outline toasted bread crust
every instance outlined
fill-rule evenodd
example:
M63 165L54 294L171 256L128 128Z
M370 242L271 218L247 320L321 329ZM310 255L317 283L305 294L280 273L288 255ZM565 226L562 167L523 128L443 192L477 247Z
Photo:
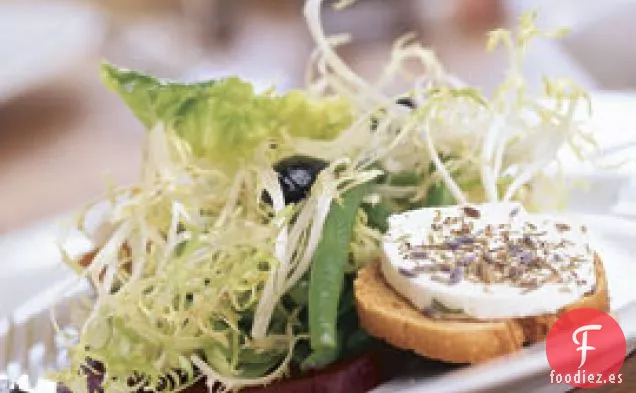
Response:
M609 299L606 279L601 260L597 256L595 260L597 281L595 291L589 295L553 314L488 322L476 321L453 321L428 318L402 297L387 284L383 277L378 264L372 264L360 270L354 284L357 309L362 326L372 335L382 339L397 347L413 351L424 356L452 363L478 363L519 350L524 344L543 340L558 317L568 311L579 308L593 308L605 311L609 310Z

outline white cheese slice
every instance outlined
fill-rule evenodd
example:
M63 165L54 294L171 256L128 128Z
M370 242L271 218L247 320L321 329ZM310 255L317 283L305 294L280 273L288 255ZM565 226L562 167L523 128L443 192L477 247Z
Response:
M544 283L537 288L529 291L510 282L487 283L462 279L453 284L439 278L448 277L447 273L435 273L419 271L415 274L405 274L413 271L413 266L432 264L436 258L417 258L405 251L405 243L409 243L412 248L418 245L444 244L454 236L440 234L431 239L432 233L431 225L435 222L436 215L441 216L441 221L446 217L464 216L463 207L427 208L410 211L389 217L389 229L383 243L384 257L380 268L389 285L419 309L425 310L438 303L449 309L460 310L468 316L480 319L490 319L531 316L556 312L564 306L576 301L594 288L596 282L594 266L594 252L590 249L585 231L578 223L567 223L552 216L529 214L517 203L494 203L473 206L481 213L479 218L464 218L473 224L472 233L480 233L488 224L496 232L499 224L508 223L511 232L527 230L528 221L543 235L539 238L547 243L558 243L565 238L567 245L559 248L558 256L547 255L545 261L552 257L568 262L574 256L579 263L566 274L575 275L559 283ZM461 251L431 251L441 257L443 252L452 261ZM567 232L557 225L569 224ZM495 247L503 245L493 241L490 246Z

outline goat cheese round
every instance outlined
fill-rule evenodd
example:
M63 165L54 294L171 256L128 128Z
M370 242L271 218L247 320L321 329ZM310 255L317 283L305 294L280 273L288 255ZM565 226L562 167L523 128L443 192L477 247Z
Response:
M553 313L595 289L595 253L590 247L585 227L561 220L554 216L527 213L518 203L492 203L479 205L419 209L391 216L389 220L389 228L383 243L384 257L381 264L381 270L388 284L423 312L482 319L521 317Z

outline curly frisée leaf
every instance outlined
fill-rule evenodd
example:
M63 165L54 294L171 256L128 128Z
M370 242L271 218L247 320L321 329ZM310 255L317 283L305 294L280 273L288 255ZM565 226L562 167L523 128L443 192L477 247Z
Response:
M81 334L79 343L70 350L74 369L89 359L100 361L106 369L104 388L108 391L126 391L130 388L127 375L143 375L143 385L154 390L159 388L170 370L184 370L183 359L193 355L204 356L209 365L225 375L237 377L261 376L280 364L291 345L292 336L286 336L285 327L294 321L281 313L273 315L269 341L260 344L258 358L253 355L249 334L240 327L251 314L259 298L264 283L277 260L266 252L265 239L253 223L234 220L222 231L203 234L193 230L186 230L191 236L180 251L169 251L172 246L169 241L155 242L145 257L144 275L139 280L123 279L123 285L117 291L100 296ZM164 259L167 251L171 254L169 260ZM63 382L72 375L61 377ZM271 339L277 335L278 341Z
M487 50L503 44L509 55L509 65L505 78L490 98L446 72L433 51L414 42L410 34L396 42L389 62L376 85L362 79L337 55L336 47L348 41L341 36L326 36L321 23L322 0L307 0L304 13L317 48L307 73L309 89L324 94L333 92L351 99L361 115L382 113L374 133L351 132L351 143L372 145L384 135L392 142L377 143L374 159L389 173L408 171L422 172L433 161L436 173L409 187L383 184L379 190L383 197L390 200L398 195L412 203L423 204L429 189L440 180L456 202L470 200L475 202L520 199L531 192L533 181L539 178L557 162L557 151L565 147L572 149L582 158L593 145L582 124L574 119L575 109L582 103L589 102L586 92L573 82L563 78L546 78L545 90L537 94L530 92L522 69L526 53L533 40L540 38L550 39L562 37L568 30L545 31L536 26L537 13L527 12L522 15L516 30L498 29L490 33ZM414 87L400 96L411 96L418 109L410 112L395 104L396 99L384 91L385 85L398 78L406 78ZM423 72L416 75L405 72L407 62L421 64ZM337 7L348 5L352 1L341 1ZM329 151L338 151L338 146L330 147ZM506 186L501 190L502 178Z
M104 221L113 228L113 233L81 274L89 278L97 289L97 297L90 307L90 314L84 325L79 327L79 341L69 349L70 368L53 377L68 387L86 386L86 379L79 370L86 369L89 361L99 361L104 367L104 391L136 392L135 384L154 391L174 391L197 380L190 358L196 355L227 378L261 378L276 370L287 370L286 354L292 350L298 323L293 311L279 304L272 313L265 337L256 343L249 333L255 309L260 301L265 283L281 262L275 255L275 238L290 211L284 210L269 220L271 212L262 210L242 194L261 195L254 169L242 168L231 179L223 172L198 167L192 151L182 148L183 141L161 126L149 131L142 180L135 186L113 190L111 209L106 213Z

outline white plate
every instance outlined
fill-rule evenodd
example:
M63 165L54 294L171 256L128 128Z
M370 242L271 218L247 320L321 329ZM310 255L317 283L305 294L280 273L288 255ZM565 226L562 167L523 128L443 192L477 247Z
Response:
M59 258L54 244L57 227L53 220L25 231L0 239L0 254L4 256L3 266L0 276L0 347L3 341L3 318L11 315L18 331L41 329L33 342L53 342L53 330L43 327L48 322L46 310L61 289L74 279L72 273L60 265ZM505 392L510 389L511 384L515 384L515 392L565 392L569 387L561 385L547 385L547 362L543 348L539 347L477 368L449 371L442 367L420 371L417 375L392 381L376 389L374 393L405 392L429 391L442 392L461 392L474 391ZM568 213L574 218L589 223L590 232L598 238L597 247L604 260L610 291L612 309L627 312L626 306L636 299L636 292L633 288L633 279L636 275L636 263L632 257L636 252L636 245L632 234L636 233L636 221L605 215L592 215L576 213ZM632 315L623 314L622 323L627 335L636 335L636 313L632 311ZM38 380L39 387L33 391L39 393L54 393L54 385ZM32 358L31 350L23 345L13 351L13 356ZM79 251L86 245L77 240L73 247ZM56 355L47 354L55 361ZM34 363L30 359L27 364Z
M40 85L68 70L83 57L88 55L98 47L104 32L104 24L100 13L94 8L85 3L73 2L53 2L12 1L0 3L0 102Z
M599 214L606 213L615 214L636 219L636 129L633 125L636 121L636 94L627 92L597 92L591 95L592 107L591 119L584 110L579 111L579 119L586 121L598 144L598 151L591 162L583 164L568 150L564 149L560 154L565 174L572 183L583 181L587 185L573 191L574 197L570 206L576 210Z
M577 166L573 162L565 166L569 176L585 178L594 185L589 192L572 191L573 210L569 214L587 223L591 232L598 236L598 247L604 259L610 288L612 307L619 312L627 334L636 336L636 313L625 307L636 299L636 292L633 288L633 279L636 275L636 262L632 257L636 252L634 237L636 233L636 221L628 218L617 208L629 200L636 200L636 187L629 187L633 172L627 167L620 171L601 171ZM0 275L0 364L2 354L3 318L10 315L21 332L37 327L37 321L44 321L42 316L59 288L67 283L72 273L61 265L55 243L58 224L65 215L52 219L30 228L0 238L0 253L3 259ZM377 389L378 393L403 391L412 392L425 390L437 392L496 391L510 391L510 386L514 386L514 391L543 392L565 391L566 386L549 386L544 390L547 361L541 345L511 357L478 367L442 373L438 367L433 374L427 369L420 375L393 381ZM601 147L609 147L629 144L636 136L626 125L634 123L635 112L631 110L636 104L634 96L607 94L595 96L596 118L592 128L597 128ZM50 384L40 384L37 393L54 393ZM71 245L77 251L84 249L87 245L79 239ZM24 357L28 348L14 349L15 356ZM44 341L51 341L52 337L37 337Z

